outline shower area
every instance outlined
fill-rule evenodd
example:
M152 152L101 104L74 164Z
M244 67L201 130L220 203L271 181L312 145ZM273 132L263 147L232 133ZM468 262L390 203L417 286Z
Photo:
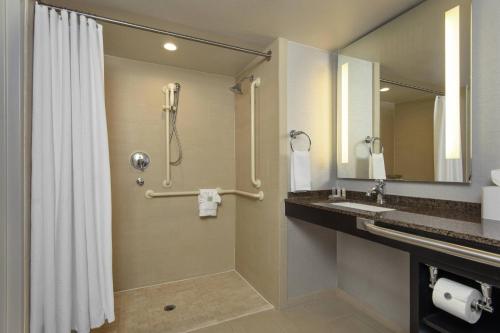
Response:
M70 7L102 26L105 109L109 154L112 218L112 266L115 320L91 332L187 332L251 314L279 307L283 289L282 278L282 201L286 192L286 162L281 158L280 133L284 130L280 124L280 65L280 39L269 43L269 47L255 54L158 32L146 31L143 26L152 26L163 31L171 27L160 21L78 4L70 1L52 1L46 5L60 16L61 8ZM221 202L210 196L212 216L203 216L198 196L201 189L210 189ZM99 16L115 18L119 23L107 21ZM176 51L169 50L166 43L175 44ZM230 43L230 38L222 36L218 39ZM142 27L130 26L126 20Z

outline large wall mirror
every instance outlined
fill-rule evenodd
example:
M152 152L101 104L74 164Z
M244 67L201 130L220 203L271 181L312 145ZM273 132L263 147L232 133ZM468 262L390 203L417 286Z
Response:
M339 51L337 89L337 165L339 178L371 179L382 179L402 181L451 182L466 183L471 181L470 39L471 35L471 0L428 0Z

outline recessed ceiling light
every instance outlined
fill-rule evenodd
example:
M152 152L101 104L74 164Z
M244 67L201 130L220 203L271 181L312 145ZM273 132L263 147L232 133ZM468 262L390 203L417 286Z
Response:
M172 42L169 42L165 43L163 47L167 50L169 51L173 51L177 50L177 46L173 43Z
M390 90L390 88L388 87L384 87L380 89L380 92L386 92Z

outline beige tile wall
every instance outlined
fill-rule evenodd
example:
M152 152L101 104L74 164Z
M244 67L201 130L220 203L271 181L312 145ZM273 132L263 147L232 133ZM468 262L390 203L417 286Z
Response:
M235 197L224 195L218 218L202 219L198 217L196 197L147 199L143 196L146 189L165 191L161 184L164 167L164 133L162 105L164 104L162 86L171 82L179 82L181 86L178 120L178 127L184 151L184 159L181 165L172 169L174 186L168 190L178 191L220 187L230 189L235 188L235 155L234 96L228 89L234 82L233 78L109 56L105 56L106 100L109 136L112 180L113 212L113 257L115 290L122 290L199 275L218 272L234 268L235 236ZM136 150L148 151L152 160L150 167L142 175L129 167L129 155ZM138 176L143 176L146 183L142 188L136 185L135 181ZM171 153L176 157L176 149Z
M258 202L238 197L236 204L236 214L237 218L236 229L236 269L269 301L275 305L279 304L280 264L280 234L282 191L283 185L279 175L282 170L280 155L280 126L280 120L286 125L286 119L280 119L280 87L279 83L280 69L280 44L278 39L270 46L273 53L272 60L260 62L248 70L247 74L251 73L261 78L261 85L256 94L256 144L257 176L262 182L262 189L265 193L265 200ZM250 181L250 88L247 81L244 86L244 95L236 97L236 182L238 188L247 191L256 191Z

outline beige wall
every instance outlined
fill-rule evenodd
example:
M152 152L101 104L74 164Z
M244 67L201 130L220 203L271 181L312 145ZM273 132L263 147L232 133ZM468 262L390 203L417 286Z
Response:
M409 332L410 316L409 310L410 298L410 276L409 272L410 258L409 253L343 233L339 232L337 245L338 287L357 299L362 303L368 305L384 318L399 332Z
M286 59L287 71L287 103L286 107L287 125L287 133L291 130L302 130L309 134L312 141L311 152L311 164L312 190L329 189L334 185L333 164L333 138L334 130L332 96L332 58L330 52L293 42L288 42ZM313 294L326 290L335 288L337 283L336 272L336 231L330 230L295 219L286 219L287 233L287 283L286 298L287 303L293 303ZM308 144L307 138L302 136L293 142L296 149L306 149ZM285 149L288 154L291 150L286 139ZM286 172L286 182L290 180L289 172ZM288 160L287 168L290 164Z
M233 82L233 78L109 56L105 56L106 99L111 163L113 207L113 257L115 290L121 290L210 273L218 272L234 268L235 218L235 197L225 195L217 218L202 219L198 217L196 197L145 199L144 192L148 189L163 191L161 184L164 167L164 115L161 108L164 103L161 87L170 82L179 82L181 86L178 120L178 127L184 152L184 159L181 165L172 168L173 186L170 190L178 191L220 187L230 189L235 188L234 103L234 96L228 89ZM150 167L142 174L129 167L129 155L136 150L149 152L152 160ZM139 176L145 177L145 187L136 186L135 180ZM171 153L176 156L176 149Z
M277 40L271 46L273 56L271 61L261 61L250 68L247 73L251 73L261 78L261 85L256 94L256 142L257 176L262 182L262 189L265 194L265 199L259 202L239 197L237 198L236 249L236 269L269 301L275 305L279 305L280 293L280 226L283 216L280 209L283 197L282 189L283 185L280 178L280 125L280 87L279 83L280 71L280 53L286 45ZM243 86L244 94L236 97L236 178L237 188L246 191L256 192L250 181L250 132L249 85L247 81Z
M394 173L402 175L404 180L415 180L434 181L434 175L433 115L434 111L434 97L423 100L400 103L396 104L394 120Z

